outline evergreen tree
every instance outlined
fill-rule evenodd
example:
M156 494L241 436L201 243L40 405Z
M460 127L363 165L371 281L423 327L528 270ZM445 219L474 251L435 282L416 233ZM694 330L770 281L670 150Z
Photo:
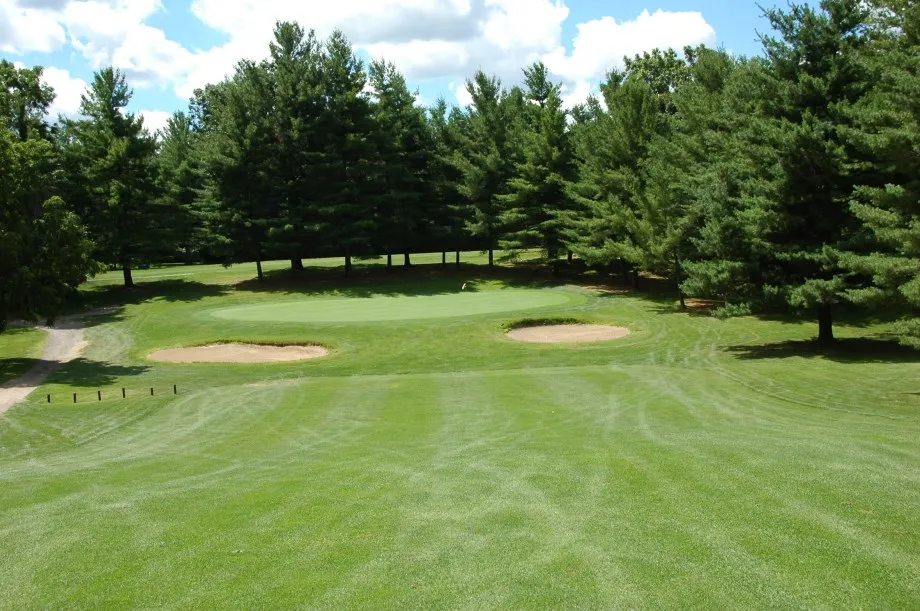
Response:
M256 261L258 280L264 280L262 262L268 254L269 232L279 215L275 199L269 196L273 187L274 149L274 131L270 121L272 100L270 79L267 65L244 61L239 64L232 79L210 86L197 93L199 113L205 111L207 129L202 149L206 173L205 198L216 208L224 258L229 262Z
M546 67L540 62L525 70L527 89L525 96L531 103L524 106L518 121L514 123L517 133L520 155L508 184L509 193L497 196L502 205L500 221L504 231L500 244L504 249L515 250L539 247L558 274L558 256L563 246L564 227L571 208L566 187L572 176L572 153L567 126L567 114L563 108L559 86L549 82Z
M473 236L479 238L486 247L490 268L494 268L494 252L501 234L500 216L501 206L499 197L507 192L507 183L513 168L509 138L509 103L498 79L479 71L473 78L467 81L467 88L473 100L468 119L462 123L463 131L461 144L455 152L454 163L462 175L458 188L460 193L469 203L472 214L467 222L467 228Z
M684 261L697 258L695 243L699 236L698 230L703 214L704 194L711 185L710 166L717 158L725 134L717 134L718 123L725 86L736 66L736 61L724 52L705 49L695 49L692 53L688 50L686 67L681 70L674 90L667 89L669 111L667 129L656 134L650 143L648 156L642 163L645 187L640 199L636 238L641 247L643 268L659 275L670 278L677 285L681 308L686 307L682 287Z
M314 182L327 244L345 254L345 274L351 273L353 256L368 254L372 251L374 233L376 229L370 179L373 153L371 135L373 127L370 102L364 91L367 80L363 64L355 55L347 38L339 31L335 31L325 43L322 69L323 75L324 109L318 124L322 174Z
M448 108L447 102L440 97L429 111L429 124L433 149L430 169L431 173L430 191L433 203L430 220L435 226L434 233L440 238L442 245L442 264L446 266L447 252L451 247L455 252L455 265L459 269L460 261L460 254L465 238L465 223L469 213L469 206L458 190L462 175L454 161L454 157L462 142L463 124L468 117L458 107Z
M822 0L818 10L806 5L792 5L788 11L772 10L766 14L780 38L764 38L764 46L778 94L773 110L787 136L780 152L783 174L776 223L767 237L772 257L765 263L763 293L765 301L783 302L800 311L817 311L819 324L819 342L833 341L833 310L854 286L839 263L840 252L857 248L861 230L860 224L848 205L858 176L847 169L853 163L841 141L841 129L849 123L841 109L859 99L870 85L858 57L868 41L865 33L869 12L862 0Z
M657 101L649 85L641 79L629 79L623 73L613 72L600 87L606 108L597 100L591 100L585 112L586 119L573 134L577 171L576 178L570 186L569 193L580 209L580 213L570 232L569 240L575 253L591 265L607 268L617 261L621 262L624 272L641 264L643 257L636 235L639 209L639 197L643 191L641 165L647 156L652 137L658 132L662 118Z
M868 231L870 246L865 252L846 252L841 259L843 267L863 277L871 278L871 285L848 291L847 297L861 306L899 308L914 313L902 321L900 330L906 343L920 346L920 238L920 161L916 153L920 145L920 5L894 0L874 3L873 44L864 56L865 67L876 83L872 90L848 109L854 125L846 131L848 142L870 161L871 182L857 186L850 209Z
M106 67L94 75L93 81L81 99L80 112L84 119L68 122L66 154L70 195L96 246L95 258L102 262L122 267L125 287L133 287L132 266L140 261L146 261L162 252L164 244L164 229L168 229L169 217L157 204L155 165L156 142L145 129L141 118L126 110L132 94L121 71Z
M208 249L212 238L210 232L213 222L211 210L203 205L201 196L204 186L199 147L199 136L195 132L190 118L185 112L177 112L170 117L160 135L159 150L157 158L159 190L169 215L171 228L170 243L187 263L198 259L200 253Z
M323 109L321 61L322 49L313 32L306 33L297 23L281 22L276 25L273 41L270 46L273 99L271 126L274 131L275 148L272 189L279 213L271 233L273 242L290 255L292 269L302 269L302 255L308 251L316 251L321 223L317 204L310 184L319 176L320 168L318 125Z
M418 244L428 230L432 215L431 180L431 160L434 154L434 143L425 119L425 111L414 104L415 96L409 91L404 78L391 63L376 61L370 64L370 84L373 91L375 130L376 167L373 172L375 197L377 242L387 254L389 269L393 252L403 252L405 267L410 266L410 250Z

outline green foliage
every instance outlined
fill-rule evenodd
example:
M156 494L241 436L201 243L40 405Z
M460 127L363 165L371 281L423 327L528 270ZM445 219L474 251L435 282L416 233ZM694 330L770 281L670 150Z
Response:
M372 188L375 212L375 241L381 251L386 253L403 252L409 264L409 255L424 236L432 231L432 221L437 217L434 210L433 159L436 134L430 131L424 109L415 106L415 96L409 91L404 78L392 63L377 61L370 64L369 83L372 90L375 150Z
M499 246L512 251L533 248L541 249L548 260L556 264L564 242L565 230L571 222L571 205L567 190L573 174L573 153L567 125L567 113L562 107L559 86L548 82L546 66L539 62L524 71L528 88L524 95L529 102L521 107L518 116L512 118L512 144L516 149L514 171L507 184L508 192L497 196L502 208L498 219L504 231Z
M53 319L60 310L63 300L98 269L92 258L93 245L79 219L60 197L60 155L55 143L48 139L50 132L45 121L46 109L53 100L53 92L39 82L42 68L18 69L5 61L0 63L0 107L4 124L0 129L0 331L4 330L10 317Z
M902 321L901 330L904 341L920 347L920 327L916 315L920 308L920 164L916 152L920 142L920 10L915 4L903 5L899 2L877 2L874 11L872 46L864 56L864 69L877 79L871 91L846 110L854 125L846 133L850 145L871 161L871 172L860 173L867 182L856 188L850 210L861 221L868 235L869 247L860 252L846 252L841 257L842 266L864 278L872 279L867 286L848 290L847 297L860 305L877 309L899 307L913 314Z
M85 118L67 121L66 128L65 162L68 179L68 193L94 241L96 248L94 257L103 263L122 266L126 286L133 286L131 274L132 265L162 256L169 239L171 220L168 209L157 198L155 154L156 143L143 126L142 119L126 110L132 94L122 73L114 68L106 68L94 74L94 79L81 100L80 114Z
M471 234L483 240L489 253L490 266L494 264L493 252L501 236L501 196L508 193L508 181L513 171L511 131L515 108L523 104L523 99L516 100L502 89L501 82L495 77L489 77L482 71L478 71L474 77L468 80L466 86L472 98L472 105L467 111L468 117L460 123L462 130L459 135L460 145L454 153L454 163L462 175L457 190L469 202L471 214L467 219L466 225Z

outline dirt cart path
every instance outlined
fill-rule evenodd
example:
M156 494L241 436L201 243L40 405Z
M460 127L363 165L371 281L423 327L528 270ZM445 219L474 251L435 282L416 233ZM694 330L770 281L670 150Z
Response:
M39 327L48 333L47 343L41 361L34 367L24 374L0 386L0 415L24 399L39 386L61 365L79 357L86 345L83 323L79 318L68 318L59 320L55 327Z

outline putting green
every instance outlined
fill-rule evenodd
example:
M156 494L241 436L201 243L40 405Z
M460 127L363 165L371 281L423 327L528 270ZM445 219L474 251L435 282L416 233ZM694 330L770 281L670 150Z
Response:
M234 307L213 311L213 316L227 320L304 323L368 322L427 319L478 315L558 306L583 302L585 298L575 293L557 290L499 290L501 291L469 292L429 296L411 296L333 299L318 299Z

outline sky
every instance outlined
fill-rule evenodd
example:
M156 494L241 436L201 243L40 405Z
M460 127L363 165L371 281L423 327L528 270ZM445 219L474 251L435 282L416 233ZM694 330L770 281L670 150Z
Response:
M0 0L0 57L24 65L45 67L44 79L58 92L51 114L76 115L81 96L94 71L109 65L122 69L135 93L129 109L142 114L151 132L161 127L172 112L185 109L194 89L223 79L241 58L265 58L276 20L294 20L324 38L335 28L342 29L363 59L378 58L394 62L417 92L418 104L429 105L441 96L454 105L469 103L464 81L480 68L512 86L522 80L521 69L541 59L556 81L561 83L567 105L585 101L610 69L622 66L622 57L657 48L704 44L747 55L759 53L758 33L770 30L754 0Z

